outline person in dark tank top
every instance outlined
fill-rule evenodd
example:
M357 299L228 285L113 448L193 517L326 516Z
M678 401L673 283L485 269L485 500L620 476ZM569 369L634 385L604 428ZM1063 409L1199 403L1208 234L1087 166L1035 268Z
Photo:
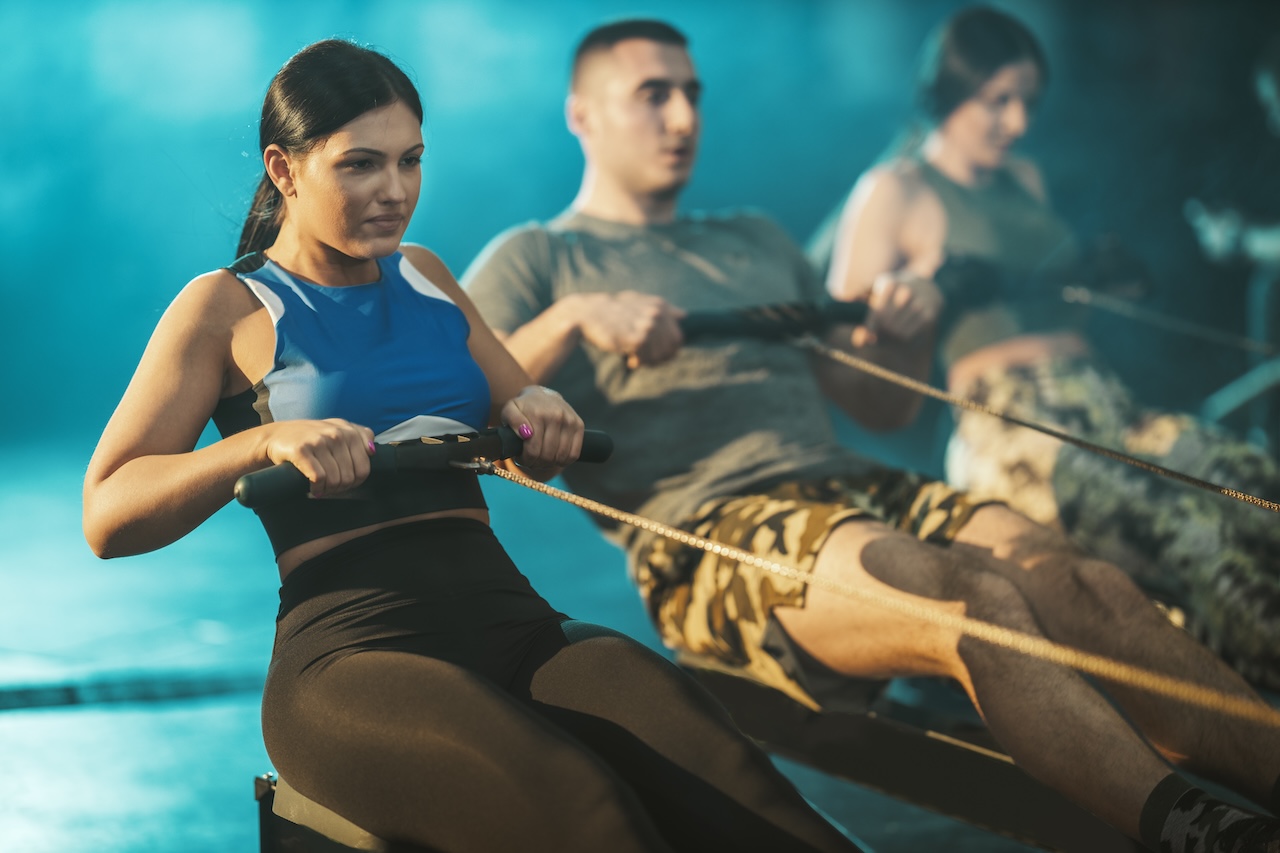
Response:
M1070 227L1053 212L1039 168L1011 150L1030 128L1050 71L1034 34L1010 15L980 6L960 12L940 26L925 45L916 86L922 122L893 156L862 174L845 203L830 239L812 243L813 260L827 268L827 288L832 297L889 306L922 306L936 318L935 357L950 392L1019 417L1047 424L1182 472L1265 498L1280 498L1280 468L1271 456L1231 434L1187 415L1147 409L1090 348L1077 313L1061 299L1062 284L1078 282L1080 251ZM977 496L1001 500L1125 568L1147 591L1178 609L1190 630L1255 684L1280 689L1280 562L1280 527L1266 511L1183 486L978 412L960 411L946 438L946 482Z

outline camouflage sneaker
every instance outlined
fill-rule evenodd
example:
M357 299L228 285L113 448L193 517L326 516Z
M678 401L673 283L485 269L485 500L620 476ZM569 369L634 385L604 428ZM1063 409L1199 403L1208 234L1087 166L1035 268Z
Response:
M1166 820L1162 834L1160 849L1161 853L1280 853L1280 822L1236 808L1213 798L1198 789L1191 789L1180 798Z

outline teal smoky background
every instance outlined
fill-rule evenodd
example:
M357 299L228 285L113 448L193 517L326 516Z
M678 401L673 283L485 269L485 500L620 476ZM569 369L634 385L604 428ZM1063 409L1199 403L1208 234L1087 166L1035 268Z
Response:
M419 2L75 2L7 0L0 13L0 467L0 849L35 851L251 850L256 842L250 778L270 768L257 730L257 697L270 648L276 585L265 538L248 513L230 506L182 541L158 553L104 563L91 556L79 531L80 479L99 434L165 306L189 279L233 260L237 236L261 167L255 125L269 78L292 53L317 39L342 36L384 51L405 67L420 87L427 115L423 194L406 238L433 248L458 275L491 237L513 224L557 215L576 192L582 159L562 115L570 53L583 32L608 18L661 17L686 31L705 88L703 145L686 208L763 208L803 243L910 118L914 61L927 30L963 4L949 0L684 0L677 2L426 0ZM1043 39L1054 74L1025 151L1040 160L1056 205L1086 239L1112 233L1147 264L1156 283L1149 305L1242 332L1247 268L1211 266L1200 256L1181 207L1192 196L1280 219L1280 140L1270 137L1249 87L1250 66L1267 37L1280 31L1279 4L1185 0L1029 0L997 3L1022 18ZM498 532L539 589L563 610L620 628L657 645L615 553L577 511L498 482L488 489ZM1242 356L1104 320L1095 328L1097 344L1148 403L1187 409L1247 367ZM1016 846L786 765L805 792L881 850L1015 850Z
M409 69L425 97L427 150L423 196L407 238L430 245L459 273L489 237L515 222L552 216L570 202L581 158L561 119L568 58L578 36L604 18L643 13L674 21L687 32L706 85L704 146L686 205L696 207L754 205L772 213L802 242L909 118L913 64L925 32L960 3L931 0L748 0L625 4L555 0L539 3L451 0L394 3L290 2L10 2L0 5L0 103L6 126L0 163L0 247L3 251L5 394L14 415L0 423L3 438L91 436L109 413L159 313L185 281L232 259L238 230L260 167L255 123L269 77L295 50L322 37L345 36L385 51ZM1041 159L1057 204L1082 233L1116 232L1164 275L1162 299L1240 324L1238 294L1215 292L1180 215L1183 195L1221 194L1232 181L1255 192L1254 149L1241 154L1242 134L1259 151L1270 145L1248 90L1248 65L1276 16L1265 4L1164 2L1028 2L1005 4L1042 36L1054 73L1039 121L1023 148ZM1162 371L1148 381L1172 401L1189 390ZM1211 387L1218 377L1205 375L1191 391Z

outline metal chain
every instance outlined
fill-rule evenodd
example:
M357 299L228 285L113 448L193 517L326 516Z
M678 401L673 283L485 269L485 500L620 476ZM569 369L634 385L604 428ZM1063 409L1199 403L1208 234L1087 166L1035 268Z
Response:
M981 413L1048 435L1071 445L1131 466L1280 514L1280 503L1207 481L1094 443L1046 425L1028 421L959 396L953 395L844 351L823 343L810 334L796 339L796 343L841 363L900 386L959 408Z
M1207 687L1087 652L970 617L957 615L840 582L776 562L736 547L700 537L658 521L621 510L536 481L484 461L478 468L479 472L492 474L616 522L626 524L700 550L757 567L768 572L887 608L982 641L1045 661L1062 665L1106 680L1263 725L1280 728L1280 713L1261 702L1227 694Z

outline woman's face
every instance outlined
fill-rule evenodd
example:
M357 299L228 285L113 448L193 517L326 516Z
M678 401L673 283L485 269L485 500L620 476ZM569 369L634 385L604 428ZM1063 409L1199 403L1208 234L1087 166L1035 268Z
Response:
M424 148L419 120L401 101L366 112L324 139L323 144L302 156L289 158L290 192L284 186L287 208L286 223L297 230L299 237L336 249L349 257L365 259L387 256L398 249L417 202L421 184L421 156Z
M971 97L954 110L941 124L940 131L956 152L967 159L975 169L994 169L1003 165L1013 144L1027 132L1039 97L1041 81L1038 67L1031 60L1023 60L1002 67Z

